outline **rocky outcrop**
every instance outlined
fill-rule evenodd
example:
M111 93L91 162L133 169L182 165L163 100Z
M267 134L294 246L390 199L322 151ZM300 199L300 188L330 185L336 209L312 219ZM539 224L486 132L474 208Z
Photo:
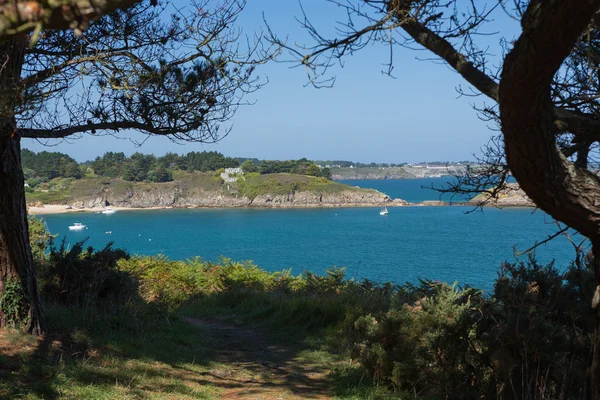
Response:
M383 193L373 190L347 190L334 193L297 192L284 195L259 195L251 201L251 205L257 207L324 207L347 206L379 206L391 203L392 199Z
M504 188L502 188L496 197L493 199L489 193L482 193L470 200L467 204L479 206L481 205L486 206L501 207L535 207L535 205L532 201L519 186L517 183L507 183Z
M137 208L166 207L180 208L207 207L221 208L242 207L264 207L268 208L291 207L325 207L348 206L379 206L392 203L392 199L383 193L369 189L360 189L352 188L331 193L322 193L306 191L300 192L292 192L282 195L259 195L252 199L221 191L203 191L189 190L185 186L181 186L173 184L156 184L151 189L133 187L121 193L117 193L110 189L103 189L102 195L76 199L69 204L76 208L102 208L108 205L116 207Z
M415 204L415 205L420 206L446 206L450 204L448 203L443 201L435 200L427 200L420 202Z

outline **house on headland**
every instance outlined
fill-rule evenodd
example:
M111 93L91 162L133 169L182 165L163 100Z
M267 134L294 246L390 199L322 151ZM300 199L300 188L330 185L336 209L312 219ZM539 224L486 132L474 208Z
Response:
M238 174L243 175L243 172L241 168L225 168L225 172L221 173L220 176L224 181L225 182L236 182L238 178L236 177L238 176L230 176L230 174L232 175L236 175Z

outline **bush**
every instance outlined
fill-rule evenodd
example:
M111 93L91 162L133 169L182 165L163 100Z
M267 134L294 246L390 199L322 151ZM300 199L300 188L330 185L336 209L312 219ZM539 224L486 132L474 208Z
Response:
M201 283L203 278L201 269L191 265L183 261L173 261L164 256L159 255L152 257L139 257L128 259L123 259L118 262L119 270L127 273L136 279L141 297L147 301L164 304L169 308L174 308L198 292L202 289Z
M421 393L422 397L469 399L491 398L512 399L583 399L586 380L586 371L593 332L593 311L589 306L593 292L593 276L589 265L573 265L563 274L551 264L543 266L531 258L525 263L503 264L492 296L485 297L479 292L469 288L462 290L442 284L422 283L420 287L406 286L395 294L394 307L381 315L365 314L355 321L353 354L374 381L388 384L393 389Z
M460 290L453 286L428 282L423 284L434 288L434 295L423 297L413 303L392 309L379 318L369 315L358 318L354 326L360 339L353 349L353 356L359 360L367 372L375 381L389 383L394 389L415 393L421 393L423 397L442 398L477 398L478 388L486 381L485 370L481 368L482 363L481 356L471 348L476 325L480 315L476 310L482 294L472 289Z
M485 318L479 328L479 334L487 349L487 357L492 364L496 383L494 390L506 399L531 398L582 398L586 384L586 372L594 327L593 310L590 306L594 289L591 263L580 265L573 264L562 274L551 264L544 266L531 257L526 263L510 264L506 263L501 266L500 275L495 284L493 297L488 302Z
M50 234L44 221L40 218L30 216L28 219L28 229L30 242L34 263L40 267L46 261L46 257L50 242L57 236Z
M78 306L84 308L111 301L125 302L137 296L136 285L129 275L117 269L117 261L121 259L128 259L129 255L125 251L118 249L112 249L112 242L103 249L96 252L91 246L84 250L85 241L76 243L71 249L67 251L64 238L58 250L51 242L50 251L47 264L39 272L43 295L49 301L66 305Z

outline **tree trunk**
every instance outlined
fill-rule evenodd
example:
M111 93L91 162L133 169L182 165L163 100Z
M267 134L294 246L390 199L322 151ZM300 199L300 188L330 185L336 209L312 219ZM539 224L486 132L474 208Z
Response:
M23 292L25 296L23 305L28 316L27 329L31 334L41 334L44 329L40 299L38 291L29 239L23 175L21 166L20 147L20 139L12 135L12 131L8 132L7 126L0 127L0 297L5 289L7 280L15 280L21 283ZM0 309L0 327L4 327L7 322L3 310Z
M21 150L14 111L20 100L20 78L24 52L27 45L27 37L17 37L11 40L0 43L0 300L5 292L8 282L16 282L20 284L23 298L19 305L20 310L15 312L14 306L10 311L14 315L27 314L26 324L28 332L35 334L41 334L44 328L41 305L33 263L33 259L29 241L27 215L24 187L24 180L21 162ZM0 328L7 324L7 310L0 309Z
M523 33L505 59L499 89L499 106L507 163L520 186L536 205L556 219L577 230L591 240L595 257L596 294L592 303L596 318L594 345L589 375L588 399L600 400L600 318L598 304L600 300L600 200L600 178L584 168L579 168L564 157L557 147L555 137L557 130L554 124L553 106L551 88L553 78L600 7L600 0L532 0L522 18Z
M600 400L600 309L599 305L600 301L600 239L592 240L592 248L594 259L594 267L595 291L591 306L594 308L595 320L595 329L593 341L592 362L588 372L589 382L589 392L588 399L593 400Z

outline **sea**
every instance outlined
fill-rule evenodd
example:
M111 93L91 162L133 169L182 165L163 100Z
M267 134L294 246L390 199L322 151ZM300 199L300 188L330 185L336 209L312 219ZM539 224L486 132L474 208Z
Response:
M543 212L525 208L475 210L469 206L449 206L445 207L390 207L388 216L381 216L378 208L266 209L203 209L125 210L109 215L94 213L78 213L47 215L43 217L50 231L70 245L85 240L87 245L101 248L112 242L115 248L123 248L132 254L147 255L161 254L173 259L189 259L197 256L212 262L222 256L241 261L248 260L269 271L291 269L294 275L308 271L321 274L333 266L346 267L346 277L358 280L366 278L378 282L402 283L428 279L474 286L487 290L491 289L501 263L526 261L528 256L517 254L553 234L557 229L551 218ZM411 202L440 199L440 194L428 187L438 187L446 183L445 177L410 180L356 180L343 182L355 186L378 189L394 198L402 198ZM559 237L535 249L536 258L545 263L554 261L558 268L566 268L575 256L574 246L566 237ZM81 231L69 231L67 227L75 222L86 224L88 229ZM582 237L572 232L571 240L582 241Z

